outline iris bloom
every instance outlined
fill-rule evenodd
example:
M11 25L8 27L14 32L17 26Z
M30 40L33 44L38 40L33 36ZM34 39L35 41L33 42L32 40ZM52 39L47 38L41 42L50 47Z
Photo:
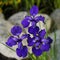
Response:
M24 34L20 37L19 38L20 33L21 35L22 29L21 27L16 25L17 26L14 26L11 30L12 36L9 37L7 42L5 43L9 46L12 47L16 45L18 45L18 48L16 50L17 55L20 57L23 56L21 57L26 57L28 52L28 50L26 46L23 46L22 42L23 40L24 39L28 37L28 34Z
M11 30L12 36L9 37L7 42L6 43L7 45L11 47L15 45L18 45L18 48L16 50L17 55L20 57L26 57L28 53L28 49L26 45L25 47L22 42L23 40L27 38L27 42L29 47L32 47L32 53L36 56L40 56L43 52L48 51L49 51L50 47L51 47L52 39L49 37L45 38L47 37L45 37L46 33L45 29L41 30L39 27L38 25L37 27L37 23L40 21L42 21L44 24L44 17L42 16L36 16L38 12L38 7L34 5L30 10L30 15L32 16L27 16L23 19L21 23L23 25L23 29L24 28L28 27L28 30L29 34L25 33L27 34L23 34L21 37L20 35L22 31L22 28L21 27L16 25L17 26L14 26ZM34 37L29 36L31 35ZM28 25L31 24L30 26Z
M34 28L37 22L38 23L40 21L44 22L44 17L42 16L35 16L37 15L39 10L38 11L38 7L34 5L34 7L33 5L31 9L30 10L30 15L32 16L27 16L22 20L21 24L22 24L24 28L28 27L30 23L31 23L31 24Z
M33 38L29 37L28 38L27 43L28 41L28 46L32 46L32 51L36 56L40 56L43 52L48 51L49 51L52 41L53 40L49 37L46 38L44 37L46 33L45 29L44 29L40 31L39 30L38 35L31 37Z

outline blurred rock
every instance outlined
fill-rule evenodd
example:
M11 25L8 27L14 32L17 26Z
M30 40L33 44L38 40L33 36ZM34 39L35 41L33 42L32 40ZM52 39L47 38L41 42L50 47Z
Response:
M11 16L8 20L10 22L15 25L16 24L20 24L21 26L21 19L22 21L27 14L27 12L19 12Z
M56 39L55 46L56 52L55 50L57 60L60 60L60 30L58 30L55 32L56 34ZM54 31L51 35L50 33L50 36L53 40L52 46L54 46L54 40L55 42L54 38L55 40L54 36ZM52 60L54 60L53 58Z
M60 29L60 9L57 9L53 11L51 15L51 17L55 22L57 25L58 29Z
M7 21L6 22L3 16L3 14L0 14L0 42L3 41L7 41L5 40L9 35L10 30L13 25Z
M2 13L0 15L0 46L1 50L0 48L0 53L7 57L12 58L21 59L15 54L17 53L13 51L7 47L6 46L5 44L9 36L10 30L13 25L7 21L5 21L5 20ZM13 47L13 50L17 49L15 48L17 47Z

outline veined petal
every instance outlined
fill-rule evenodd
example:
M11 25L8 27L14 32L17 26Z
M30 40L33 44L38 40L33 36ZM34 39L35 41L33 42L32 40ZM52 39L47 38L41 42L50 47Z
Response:
M11 35L8 39L8 42L7 40L6 44L11 47L17 44L17 38L16 38L12 36Z
M22 28L19 26L16 25L12 27L11 32L12 34L17 36L22 32Z
M46 33L45 29L41 30L39 33L39 37L44 38L44 37Z
M30 14L33 16L35 16L38 12L39 11L37 6L33 5L35 6L32 6L31 10L30 8Z
M23 46L23 48L21 52L22 53L22 57L26 57L28 53L28 50L26 46Z
M31 22L31 26L35 27L36 25L36 23L33 19Z
M37 50L35 46L34 48L33 46L32 51L35 56L40 56L42 53L42 51L39 47Z
M35 35L39 32L39 27L38 26L34 27L32 26L28 28L28 32Z
M48 42L50 41L45 38L44 37L41 41L43 42L41 43L50 43Z
M22 42L18 42L18 48L21 49L23 48Z

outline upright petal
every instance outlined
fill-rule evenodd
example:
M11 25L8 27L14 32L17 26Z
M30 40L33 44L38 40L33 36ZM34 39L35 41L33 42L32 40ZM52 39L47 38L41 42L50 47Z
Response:
M28 50L26 46L23 46L23 48L21 52L22 53L22 57L26 57L28 53Z
M42 51L39 47L37 50L35 46L34 48L33 46L32 51L35 56L40 56L42 53Z
M18 42L18 48L21 49L23 48L22 42Z
M12 36L11 35L8 39L8 42L7 40L6 44L11 47L17 44L17 38L16 38Z
M34 27L32 26L28 28L28 32L35 35L39 32L39 27L38 26Z
M44 29L39 32L39 36L42 38L44 38L44 37L46 33L45 29Z
M30 8L30 14L33 16L35 16L38 12L39 11L37 6L33 5L35 6L32 6L31 10Z
M36 25L36 23L33 19L31 22L31 26L35 27Z
M22 32L22 28L19 26L16 25L12 27L11 32L12 34L17 36L18 35Z

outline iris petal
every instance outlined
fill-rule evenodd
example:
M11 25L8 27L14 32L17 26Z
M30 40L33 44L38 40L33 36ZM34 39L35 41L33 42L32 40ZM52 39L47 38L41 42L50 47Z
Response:
M30 8L30 13L33 17L34 16L38 13L38 7L34 5L35 6L32 6L31 10Z
M33 46L32 51L36 56L40 56L42 54L42 50L39 48L37 49L34 47Z
M46 33L45 29L44 29L39 32L39 36L42 38L44 38L44 37Z
M22 40L29 37L31 35L27 34L23 34L20 39L22 39Z
M28 42L28 46L33 46L34 44L34 38L29 37L27 41Z
M22 28L19 26L15 25L11 30L11 33L14 35L18 35L22 32Z
M42 43L48 43L50 41L44 38L40 41L42 41Z
M36 17L35 18L36 22L42 21L44 23L45 18L42 16L38 16Z
M18 42L18 48L21 49L23 48L22 42Z
M16 53L20 58L22 55L21 49L16 48L18 49L16 49Z
M22 53L22 57L26 57L28 53L28 50L26 46L23 46L23 48L21 52Z
M24 28L28 27L30 23L30 22L27 21L29 20L24 20L26 19L22 20L21 24L22 24Z
M40 48L41 48L42 51L49 51L50 47L50 44L42 44Z
M53 40L49 37L47 37L47 39L49 42L47 43L51 44Z
M17 38L16 38L12 36L11 35L8 39L8 42L7 40L6 44L11 47L17 44Z
M39 27L37 27L39 26L33 27L32 26L28 28L28 32L35 35L36 34L38 33L39 29Z

